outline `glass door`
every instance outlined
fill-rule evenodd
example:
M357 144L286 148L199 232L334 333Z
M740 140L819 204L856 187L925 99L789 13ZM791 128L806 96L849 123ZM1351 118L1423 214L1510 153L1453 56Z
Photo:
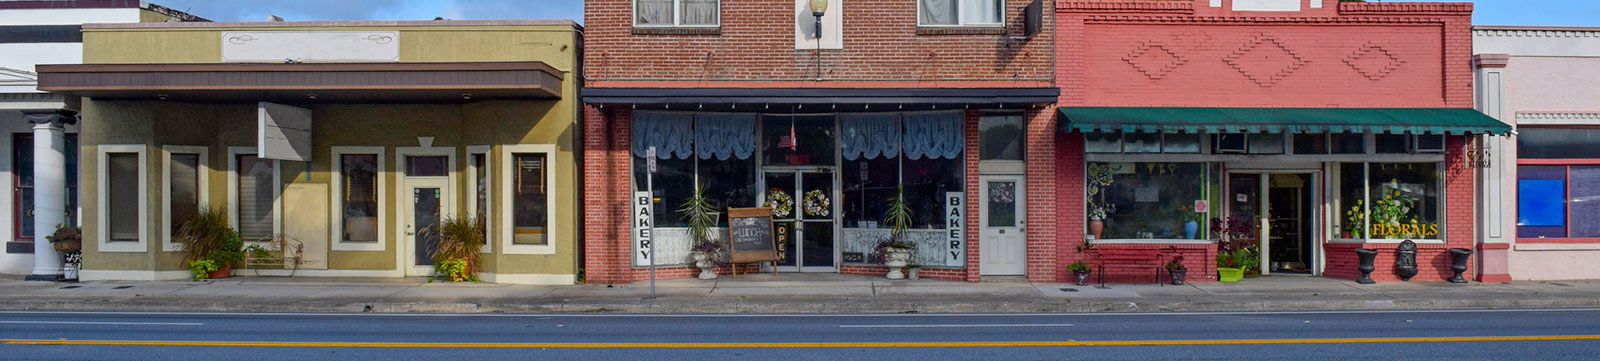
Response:
M835 231L835 221L836 211L833 173L826 170L786 170L764 172L765 191L763 205L774 209L775 240L778 244L780 260L777 264L780 271L799 272L836 272Z

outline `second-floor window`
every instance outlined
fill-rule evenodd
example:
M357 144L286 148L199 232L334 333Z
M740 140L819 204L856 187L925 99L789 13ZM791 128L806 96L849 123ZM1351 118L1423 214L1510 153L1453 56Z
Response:
M918 0L918 9L919 26L1003 26L1004 0Z
M641 27L714 27L720 25L720 0L634 0L634 25Z

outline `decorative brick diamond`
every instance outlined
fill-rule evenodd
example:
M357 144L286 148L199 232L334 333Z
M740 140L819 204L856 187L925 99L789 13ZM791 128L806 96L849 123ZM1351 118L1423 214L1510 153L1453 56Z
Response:
M1296 52L1271 35L1261 34L1224 58L1224 62L1230 65L1244 76L1263 87L1270 87L1288 76L1309 62Z
M1367 43L1343 59L1343 62L1366 77L1371 80L1381 80L1406 62L1384 47L1371 43Z
M1144 42L1122 59L1152 80L1160 80L1178 67L1189 61L1167 46L1153 42Z

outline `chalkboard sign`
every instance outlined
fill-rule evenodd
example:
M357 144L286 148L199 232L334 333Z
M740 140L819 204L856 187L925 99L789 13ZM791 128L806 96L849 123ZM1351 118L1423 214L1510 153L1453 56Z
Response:
M749 263L778 261L773 234L772 208L730 208L728 212L730 223L728 240L730 244L728 248L731 263Z

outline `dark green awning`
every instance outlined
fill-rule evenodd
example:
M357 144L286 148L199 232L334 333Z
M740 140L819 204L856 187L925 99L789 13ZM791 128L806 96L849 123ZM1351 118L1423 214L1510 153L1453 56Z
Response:
M1473 109L1419 108L1185 108L1163 107L1059 107L1062 131L1103 132L1225 133L1288 132L1296 133L1355 132L1429 134L1507 134L1512 130L1510 126Z

